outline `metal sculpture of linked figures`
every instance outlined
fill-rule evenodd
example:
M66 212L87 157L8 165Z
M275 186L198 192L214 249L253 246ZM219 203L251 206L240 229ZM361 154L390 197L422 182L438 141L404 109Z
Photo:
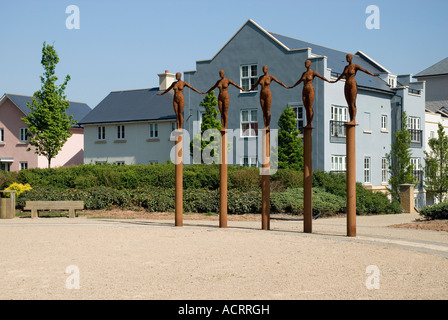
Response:
M355 78L357 71L361 71L372 76L378 77L380 74L374 74L358 65L353 62L353 55L347 53L346 60L349 64L345 68L342 74L334 81L329 82L331 83L335 83L345 77L346 81L344 90L345 96L349 108L350 122L346 125L356 125L356 117L357 109L356 105L357 91L358 87Z
M223 131L227 129L228 119L229 97L228 90L229 84L234 86L242 91L248 91L237 85L232 80L225 78L225 74L224 70L220 70L219 75L221 79L217 81L215 85L206 92L207 94L217 88L219 89L218 101L218 105L220 112L221 116L222 130Z
M200 94L205 94L202 92L200 92L186 82L181 80L181 74L179 71L176 75L176 79L177 81L173 83L170 87L163 92L156 95L163 95L170 91L170 90L174 90L173 106L176 116L177 127L179 130L183 128L183 111L185 103L184 101L183 88L187 87L196 92Z
M304 233L312 233L312 128L312 123L314 115L313 106L315 95L313 84L314 77L317 77L327 82L329 82L326 78L322 76L317 72L311 69L311 60L305 60L305 66L307 71L303 73L301 77L297 83L288 88L292 89L304 81L304 85L302 93L302 99L306 112L307 125L304 128L304 136L303 140L304 150L304 168L303 172L304 178L304 211L303 215L304 219Z
M156 95L163 95L172 90L174 90L173 106L176 116L178 137L175 144L175 220L175 226L183 226L183 160L183 138L182 134L183 124L183 113L185 102L184 103L183 89L187 87L200 94L204 94L191 86L186 82L181 80L181 73L177 72L176 75L177 82L175 82L167 89L163 92Z
M260 94L260 104L263 112L263 116L265 127L265 129L269 130L271 117L271 113L270 110L272 102L272 95L270 89L270 84L274 81L283 86L283 87L288 89L288 87L273 76L268 74L268 68L265 64L263 67L263 74L253 86L249 91L253 91L259 84L262 88Z
M357 110L356 106L357 90L357 84L355 78L357 71L362 71L372 76L379 76L379 74L374 74L366 70L358 65L353 63L353 55L347 54L346 59L349 64L345 68L343 72L336 81L331 81L331 83L335 83L345 77L346 81L344 89L345 97L349 108L350 120L346 125L346 155L347 159L346 182L346 198L347 232L347 236L352 237L356 237L356 129L356 116Z
M298 82L288 89L291 89L297 86L302 82L304 83L302 94L302 99L304 106L306 110L306 114L307 124L305 128L312 128L312 122L314 115L313 106L315 94L313 83L314 78L317 77L327 82L331 82L317 72L311 69L311 60L306 60L305 65L307 71L303 73L301 77Z

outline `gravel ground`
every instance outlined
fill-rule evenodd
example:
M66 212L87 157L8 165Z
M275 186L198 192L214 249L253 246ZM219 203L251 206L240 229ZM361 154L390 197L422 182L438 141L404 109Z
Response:
M303 234L303 221L280 216L272 218L270 231L262 231L260 221L229 221L228 229L220 229L216 220L189 220L185 215L183 227L175 227L171 220L125 219L49 218L0 220L0 299L98 299L112 299L213 300L217 299L254 300L361 299L448 299L448 232L397 228L389 226L413 222L419 215L399 215L357 217L357 238L345 237L346 227L345 217L313 220L313 234Z

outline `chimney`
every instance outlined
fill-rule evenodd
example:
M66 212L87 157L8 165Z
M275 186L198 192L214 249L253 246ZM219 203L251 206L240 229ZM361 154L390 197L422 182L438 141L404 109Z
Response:
M167 69L164 74L158 74L159 78L159 89L160 91L164 91L169 88L174 81L175 79L175 74L171 74Z

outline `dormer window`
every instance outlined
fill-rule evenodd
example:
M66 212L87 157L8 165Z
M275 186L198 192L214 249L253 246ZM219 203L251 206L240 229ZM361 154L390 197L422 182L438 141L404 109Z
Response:
M397 87L397 76L394 76L389 74L388 79L388 83L391 88L393 88Z

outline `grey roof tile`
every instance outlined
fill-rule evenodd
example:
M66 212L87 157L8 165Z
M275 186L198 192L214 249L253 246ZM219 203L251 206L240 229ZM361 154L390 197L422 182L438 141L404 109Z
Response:
M86 103L72 102L70 100L70 104L67 110L67 115L73 115L74 119L78 121L78 122L92 110ZM33 98L32 96L28 96L13 94L6 93L5 95L26 115L30 113L31 109L28 107L27 103L32 103Z
M448 74L448 57L444 59L424 70L414 76L415 78L419 77L432 76L439 75Z
M152 88L146 89L123 91L116 91L112 92L102 101L88 114L79 122L82 124L88 124L109 123L142 121L159 120L176 119L172 105L173 95L172 91L162 96L155 95L160 92L158 88Z

